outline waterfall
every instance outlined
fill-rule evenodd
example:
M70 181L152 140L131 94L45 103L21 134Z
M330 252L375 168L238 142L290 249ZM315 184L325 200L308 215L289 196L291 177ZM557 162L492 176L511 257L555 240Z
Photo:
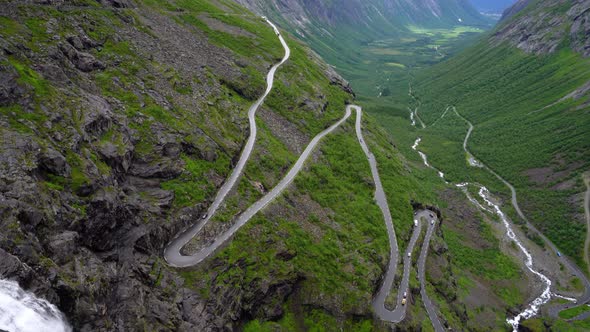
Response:
M12 332L71 332L72 330L65 317L55 306L44 299L37 298L35 295L22 289L17 282L0 279L0 330Z

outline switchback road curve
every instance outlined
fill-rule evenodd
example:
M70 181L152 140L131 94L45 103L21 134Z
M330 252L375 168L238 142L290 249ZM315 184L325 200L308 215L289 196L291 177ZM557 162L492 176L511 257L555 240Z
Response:
M193 255L183 255L180 250L196 236L215 213L229 192L233 188L240 176L254 146L256 135L255 113L271 90L276 69L290 57L290 51L279 31L272 23L265 18L268 24L272 26L280 40L285 50L285 55L282 61L273 66L267 76L267 88L263 96L254 103L249 110L248 114L250 125L250 135L239 160L230 177L222 186L204 218L198 223L175 237L164 250L164 257L169 265L176 267L190 267L198 264L211 255L226 242L257 213L279 196L290 185L322 138L332 132L351 116L352 109L356 110L356 133L360 144L369 162L376 188L375 199L383 214L390 241L390 257L384 282L373 302L374 309L378 317L386 321L396 323L401 321L405 316L407 306L402 304L403 294L408 292L411 260L407 253L412 252L420 234L422 221L426 220L428 228L419 260L418 268L422 285L421 292L428 313L437 332L443 330L442 326L436 315L436 310L426 294L424 273L426 257L430 239L436 226L436 219L433 213L426 211L420 211L415 217L418 222L413 234L404 259L404 273L398 293L397 308L392 311L387 310L384 305L385 299L391 290L397 267L399 253L392 220L385 193L383 189L379 175L375 158L364 141L361 128L362 108L355 105L346 106L345 115L337 122L314 137L284 178L269 192L238 216L236 222L226 231L217 237L213 243L203 248Z
M203 219L182 233L177 235L175 239L169 243L164 252L164 258L171 266L182 267L190 266L198 263L197 257L180 255L180 250L192 239L197 235L215 213L227 195L234 186L240 177L253 149L256 140L257 132L257 128L255 118L256 112L272 89L276 70L290 58L290 49L284 39L275 25L267 19L263 18L271 26L277 35L285 51L284 56L280 62L272 66L267 75L267 86L264 93L250 108L248 112L250 135L238 161L230 176L221 187Z

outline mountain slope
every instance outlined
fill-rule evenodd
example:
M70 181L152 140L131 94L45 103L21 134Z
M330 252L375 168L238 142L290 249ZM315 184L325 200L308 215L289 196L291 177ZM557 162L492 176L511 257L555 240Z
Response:
M587 38L583 38L590 30L587 25L589 3L585 1L560 1L547 0L532 2L522 10L505 19L487 39L456 57L418 74L416 78L415 93L420 102L421 115L426 123L431 123L441 116L448 105L455 105L461 114L473 122L475 127L470 145L476 156L517 187L520 204L528 217L560 248L583 266L582 251L586 228L583 216L580 212L583 185L581 173L590 166L589 101L590 62L585 45ZM443 149L440 143L460 141L465 123L457 122L433 130L430 138L425 138L425 144L430 149L433 162L443 168L450 177L459 179L469 172L468 165L458 164L448 149ZM494 184L495 190L506 190Z
M574 261L583 272L588 271L583 250L587 229L583 206L585 187L582 175L590 166L590 121L590 97L588 86L590 79L590 62L582 45L587 39L588 1L521 1L509 10L498 27L474 44L448 60L422 70L413 70L411 78L393 76L387 87L393 94L376 100L368 100L364 105L391 133L406 156L421 162L420 157L410 148L417 137L421 138L419 150L427 155L429 164L439 169L450 183L465 182L483 184L497 196L502 208L516 224L516 234L532 252L535 266L550 274L553 292L580 298L584 290L583 281L573 275L567 261ZM516 187L517 202L527 219L557 245L558 250L550 249L533 229L527 227L511 204L512 195L508 187L486 169L471 165L463 146L468 131L471 136L466 145L475 157ZM534 330L549 326L555 330L587 331L588 319L571 323L552 318L557 300L541 307L540 318L528 320L522 323ZM465 282L458 285L460 301L469 301L482 292L482 281L466 263L455 270L459 281L466 277L476 283ZM510 313L520 312L526 302L513 289L505 292L512 304ZM451 258L460 263L465 257L452 244L454 239L444 232ZM455 106L459 114L474 124L474 129L470 133L468 123L454 112L451 106ZM425 123L425 129L416 118L416 126L411 125L410 111ZM512 245L503 231L496 235L508 246ZM551 262L557 269L542 265ZM552 275L556 271L566 271L561 275Z
M0 149L1 255L0 276L17 280L24 286L56 303L78 330L153 330L204 329L226 324L233 312L216 312L213 306L203 312L208 302L176 271L166 269L160 257L163 246L180 230L193 221L189 216L199 214L229 171L247 133L247 108L263 91L267 67L281 57L282 48L271 28L256 16L240 14L244 10L227 1L222 9L241 15L225 17L220 9L209 2L121 1L105 2L81 1L61 6L14 2L2 4L0 21L1 61L0 114L2 142ZM271 134L273 122L288 125L302 142L342 115L345 100L351 98L338 78L316 59L307 56L308 50L290 38L295 59L278 74L278 86L267 103L261 144L269 148L258 153L247 177L272 182L294 153L286 150L284 139Z
M162 259L162 249L177 233L198 220L231 170L248 132L247 109L264 90L266 70L282 57L282 48L274 32L263 20L230 1L173 1L83 0L65 3L6 2L0 8L0 229L0 278L16 279L22 287L56 304L78 331L143 330L173 331L236 329L265 322L306 329L329 327L386 329L372 318L371 299L387 263L389 250L385 228L378 207L372 202L373 188L367 161L355 138L351 120L325 141L287 194L258 215L210 259L193 269L172 269ZM259 136L243 177L211 224L215 227L200 240L211 241L215 231L226 228L237 214L281 180L310 138L343 116L345 103L353 98L346 83L299 41L286 38L292 52L290 60L277 71L274 87L257 116ZM434 204L437 200L427 187L412 176L412 168L393 147L390 138L369 118L363 123L366 139L383 169L383 185L396 209L392 213L402 246L411 232L412 200ZM409 326L419 326L419 317L403 323Z
M449 23L454 24L460 19L469 24L480 24L487 22L475 10L468 1L459 0L445 1L431 1L427 0L413 1L401 0L373 1L347 1L339 0L326 2L322 1L303 1L299 0L279 1L235 0L255 12L265 13L271 16L280 15L291 27L298 28L303 36L313 26L329 30L338 26L356 26L362 32L379 32L383 34L391 34L387 29L391 27L403 28L404 25L411 24L428 27L439 27ZM380 26L386 22L386 26Z
M571 2L560 0L545 1L541 3L533 2L527 6L530 1L522 0L505 12L503 19L492 39L500 43L506 41L524 51L528 53L541 54L551 53L569 44L570 48L586 57L590 55L590 42L587 34L590 27L590 2L580 0Z

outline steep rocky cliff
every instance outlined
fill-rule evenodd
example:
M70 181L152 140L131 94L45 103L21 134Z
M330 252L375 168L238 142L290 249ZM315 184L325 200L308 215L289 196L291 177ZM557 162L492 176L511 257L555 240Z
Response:
M192 272L168 269L160 257L163 247L177 232L195 221L230 170L248 133L247 108L263 92L265 71L284 53L273 31L264 21L230 2L84 0L78 1L10 1L0 5L0 226L0 278L16 279L21 286L57 304L78 331L144 330L214 330L236 326L247 317L261 315L256 310L279 307L300 277L265 280L266 288L247 288L248 296L241 297L215 285L198 288L190 277ZM267 120L260 123L280 122L300 133L302 143L342 115L345 101L352 98L346 83L294 39L287 39L296 57L278 73L278 84L263 111ZM270 179L279 177L291 161L270 147L257 155L254 169ZM263 129L261 143L282 146L291 138L274 136L270 129ZM246 176L261 181L251 170ZM224 261L215 266L229 269ZM272 162L288 163L280 168Z
M568 46L586 57L590 55L590 0L549 0L532 2L528 0L520 0L511 8L504 13L501 25L494 35L496 41L506 41L528 53L541 54L554 52L562 46Z

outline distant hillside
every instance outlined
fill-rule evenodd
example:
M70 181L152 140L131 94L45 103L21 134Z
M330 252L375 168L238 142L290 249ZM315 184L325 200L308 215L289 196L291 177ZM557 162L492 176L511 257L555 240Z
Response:
M517 0L470 0L473 5L478 11L488 13L495 13L500 14L506 9L513 5Z
M458 22L463 22L469 24L486 24L485 19L481 17L472 5L466 0L435 1L423 0L414 1L406 0L367 1L353 0L320 1L314 0L310 1L296 0L279 1L275 0L268 1L258 0L235 0L239 3L255 12L264 14L274 18L281 17L292 27L298 30L301 34L312 33L313 27L329 29L341 26L356 26L360 33L376 32L390 34L389 28L393 27L400 28L407 24L411 24L429 27L439 27Z
M387 0L383 1L371 0L367 1L357 0L312 1L296 0L279 1L251 0L234 0L256 13L267 16L278 22L281 26L302 38L329 63L337 67L345 66L352 61L359 61L358 47L379 39L407 37L409 25L431 28L447 28L458 25L489 27L492 21L482 15L466 0L451 0L447 1L433 0Z
M579 195L584 189L581 173L590 167L590 58L590 43L587 37L590 32L590 1L542 0L529 2L523 0L513 7L490 37L450 60L417 74L415 90L422 103L422 115L427 123L439 118L447 105L455 105L460 112L475 124L471 142L473 151L494 170L506 178L516 186L525 214L553 241L581 264L586 228L583 215L579 212L583 205ZM432 163L440 165L449 164L449 150L432 154ZM432 142L433 146L452 139L453 128L447 128L447 132ZM463 171L457 170L456 176L461 176ZM457 129L465 124L458 122ZM469 168L462 164L460 169Z
M163 248L181 231L201 218L238 158L249 131L247 111L265 89L265 74L285 52L269 24L230 0L103 0L70 1L9 1L0 5L0 278L18 281L23 288L55 304L68 318L75 331L239 331L248 321L296 321L302 330L322 330L326 320L332 329L357 330L372 323L371 300L390 256L386 230L378 207L371 200L374 190L366 158L355 137L352 118L320 144L308 168L301 172L286 194L244 226L230 244L195 269L173 269L162 258ZM342 117L346 102L353 99L349 86L302 43L284 34L292 57L277 70L273 88L257 114L258 135L253 153L240 180L202 237L209 242L242 211L280 181L313 136ZM397 199L393 215L400 234L409 234L408 221L412 214L411 198L428 196L429 191L421 189L386 136L369 117L364 117L363 130L381 166L385 190Z

